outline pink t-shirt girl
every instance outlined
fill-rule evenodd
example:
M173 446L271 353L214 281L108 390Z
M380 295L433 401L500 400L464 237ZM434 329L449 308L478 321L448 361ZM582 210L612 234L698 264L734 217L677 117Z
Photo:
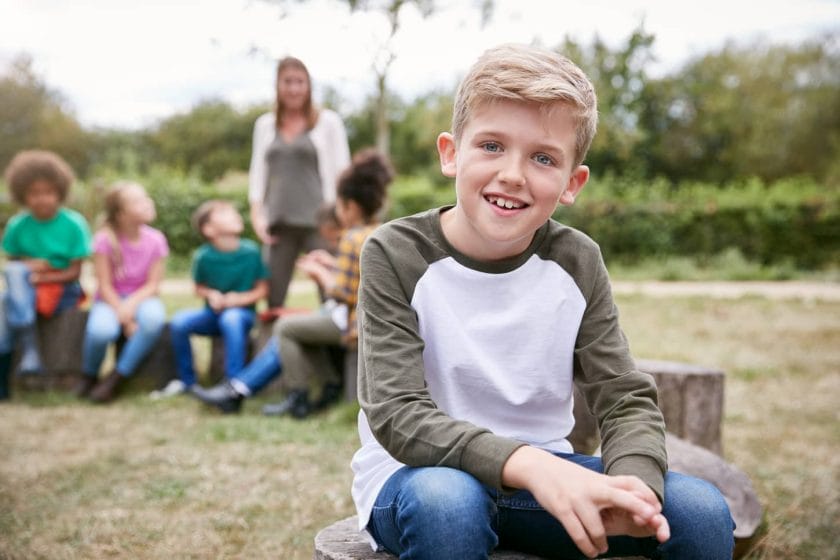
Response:
M128 296L142 286L147 280L150 268L158 260L165 257L170 253L166 238L162 232L147 225L141 225L140 230L140 235L137 241L131 241L125 238L119 238L122 265L120 273L112 269L112 280L115 291L121 296ZM94 235L93 244L93 252L107 256L111 259L113 252L113 248L110 237L107 231L101 230Z

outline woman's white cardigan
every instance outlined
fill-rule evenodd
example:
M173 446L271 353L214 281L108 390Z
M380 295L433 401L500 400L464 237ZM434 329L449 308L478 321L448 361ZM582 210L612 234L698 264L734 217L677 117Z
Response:
M350 165L350 152L345 128L341 119L334 111L321 108L316 126L308 132L316 151L318 160L318 169L321 181L324 202L333 202L336 197L336 184L340 173ZM266 152L276 136L276 117L273 111L262 115L255 122L253 137L252 154L249 172L249 194L248 198L250 203L263 203L267 182Z

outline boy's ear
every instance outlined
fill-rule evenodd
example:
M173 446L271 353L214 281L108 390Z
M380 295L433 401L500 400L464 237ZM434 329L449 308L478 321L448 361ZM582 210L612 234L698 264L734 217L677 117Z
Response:
M589 166L581 165L572 171L566 188L559 198L559 203L565 206L571 206L588 181L590 174Z
M454 137L448 132L442 132L437 139L437 147L439 154L442 174L447 177L454 178L456 174L456 149Z

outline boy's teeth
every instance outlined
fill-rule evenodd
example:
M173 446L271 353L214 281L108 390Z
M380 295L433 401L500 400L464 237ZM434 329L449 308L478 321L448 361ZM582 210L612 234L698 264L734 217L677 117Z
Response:
M519 208L522 206L510 200L506 200L499 197L494 197L489 199L490 202L502 208L511 209L515 208Z

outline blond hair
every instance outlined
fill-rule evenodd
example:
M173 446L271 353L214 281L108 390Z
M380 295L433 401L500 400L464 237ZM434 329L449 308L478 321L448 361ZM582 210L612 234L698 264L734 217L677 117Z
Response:
M541 110L550 111L559 104L571 109L576 126L576 138L574 166L580 165L589 149L597 127L597 100L593 85L583 71L569 59L558 53L537 47L513 44L506 44L485 51L470 69L458 88L455 98L452 123L452 134L458 142L472 113L484 105L501 100L513 100L540 105Z
M119 181L110 186L104 198L104 214L102 218L102 229L106 234L109 243L112 249L111 256L114 272L114 278L121 278L124 274L124 263L117 233L118 226L117 221L119 214L125 210L125 193L132 189L139 189L145 192L144 187L137 182L127 181Z

